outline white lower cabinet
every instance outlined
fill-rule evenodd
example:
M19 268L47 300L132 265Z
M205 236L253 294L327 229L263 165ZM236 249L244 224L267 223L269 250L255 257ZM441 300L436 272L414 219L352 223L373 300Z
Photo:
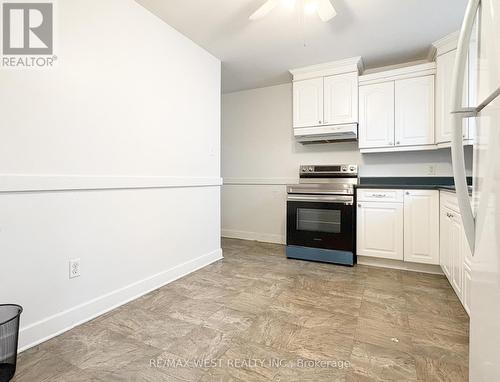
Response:
M451 284L461 301L463 297L463 261L464 263L461 235L462 237L461 216L455 213L450 213L450 234L449 238L450 242L449 246L451 262Z
M411 262L439 265L439 192L434 190L407 190L404 196L404 261Z
M357 209L357 255L373 257L397 260L403 260L404 256L403 251L403 204L398 202L367 202L359 201Z
M442 269L466 311L470 313L470 297L471 275L471 268L472 256L469 249L457 203L456 196L448 192L441 192L440 203L440 264Z
M440 249L440 265L444 273L449 280L451 277L451 261L450 240L450 228L451 224L449 222L449 212L446 208L440 207L440 237L439 241Z
M435 190L379 190L359 189L358 193L357 228L357 255L366 256L418 263L439 265L439 192Z
M469 266L465 262L464 265L464 281L463 294L463 298L462 302L465 309L470 316L470 311L471 283L471 270Z

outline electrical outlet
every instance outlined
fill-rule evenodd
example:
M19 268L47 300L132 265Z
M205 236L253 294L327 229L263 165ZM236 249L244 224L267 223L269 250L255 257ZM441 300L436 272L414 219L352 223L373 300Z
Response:
M81 275L80 271L80 260L79 258L77 259L73 259L69 261L69 279L78 277Z
M435 175L436 173L436 166L434 165L427 165L427 175Z

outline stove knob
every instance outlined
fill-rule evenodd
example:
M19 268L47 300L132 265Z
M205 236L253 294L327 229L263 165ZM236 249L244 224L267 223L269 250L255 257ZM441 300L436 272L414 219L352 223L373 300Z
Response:
M349 170L353 172L356 171L356 166L351 166L350 165Z
M309 167L308 171L311 172L315 171L314 170L314 168L313 167Z
M342 172L347 172L347 166L342 166Z

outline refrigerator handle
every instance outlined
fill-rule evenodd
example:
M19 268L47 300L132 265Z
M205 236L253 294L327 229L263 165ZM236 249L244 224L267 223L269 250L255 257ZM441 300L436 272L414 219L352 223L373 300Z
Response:
M462 98L465 72L468 49L476 14L481 0L469 0L466 10L465 16L460 33L453 73L451 108L452 112L452 140L451 145L452 163L456 193L464 228L468 243L472 253L474 253L475 239L475 221L469 197L464 157L462 127L462 119L470 116L470 109L466 108L462 108Z

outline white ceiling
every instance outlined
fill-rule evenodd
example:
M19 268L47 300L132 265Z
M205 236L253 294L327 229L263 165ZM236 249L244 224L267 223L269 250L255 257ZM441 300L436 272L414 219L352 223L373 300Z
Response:
M367 68L389 65L426 58L431 43L449 33L459 29L467 0L331 0L338 13L329 23L322 23L317 15L306 16L302 28L299 22L299 11L287 11L281 5L263 19L249 22L248 17L266 0L136 0L177 30L223 61L223 91L228 92L285 83L290 80L288 69L361 55Z

